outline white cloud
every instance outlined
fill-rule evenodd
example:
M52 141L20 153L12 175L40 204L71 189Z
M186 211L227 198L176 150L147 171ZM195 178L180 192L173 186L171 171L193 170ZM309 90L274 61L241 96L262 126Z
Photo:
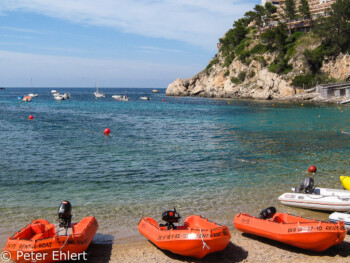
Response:
M150 46L136 46L136 48L143 50L145 52L154 53L156 54L164 52L179 53L183 53L184 51L177 49L165 48Z
M0 37L3 38L10 38L25 39L34 39L34 37L27 36L17 35L4 34L0 34Z
M154 37L170 39L182 41L211 50L215 49L218 38L222 36L226 30L232 26L234 20L240 17L246 11L254 5L258 1L228 0L118 0L16 0L1 0L0 5L0 14L10 11L15 11L32 12L70 21L70 22L109 27L126 32L150 37Z
M201 65L190 65L186 66L180 65L155 63L133 60L90 59L65 56L42 55L14 52L4 51L0 50L0 72L6 72L6 74L1 76L1 85L6 87L27 86L31 77L35 82L37 87L44 86L51 86L55 87L60 86L73 87L92 86L97 80L100 86L119 87L154 87L154 85L166 88L168 84L178 77L190 77L200 70Z
M0 29L10 31L25 33L36 34L43 34L43 32L35 30L28 29L24 28L12 27L4 26L0 26Z

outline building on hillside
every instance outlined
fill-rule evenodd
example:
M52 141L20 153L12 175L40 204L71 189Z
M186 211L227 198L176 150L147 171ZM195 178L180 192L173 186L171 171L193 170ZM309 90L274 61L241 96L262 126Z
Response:
M282 1L283 2L285 1L283 0L284 1L280 0L262 0L262 4L263 6L268 2L269 2L276 6L280 6Z
M312 15L313 18L316 18L320 16L325 15L327 16L328 12L328 10L335 1L336 0L309 0L310 11ZM262 5L265 5L268 1L277 7L278 7L279 11L283 11L282 7L284 6L285 0L262 0ZM298 9L298 7L300 0L296 0L296 5Z
M321 16L327 16L332 4L337 0L308 0L311 14L313 19L315 19ZM311 25L310 21L305 19L300 16L291 22L292 29L296 29L302 31L309 31ZM285 0L262 0L262 5L265 5L268 1L277 7L278 18L283 21L287 22L283 16L284 10ZM278 21L271 21L261 30L263 31L267 30L267 29L278 25ZM299 6L300 0L296 0L296 9L297 11Z
M309 0L310 11L314 19L322 15L327 16L329 11L328 11L331 7L331 5L336 1L334 0Z

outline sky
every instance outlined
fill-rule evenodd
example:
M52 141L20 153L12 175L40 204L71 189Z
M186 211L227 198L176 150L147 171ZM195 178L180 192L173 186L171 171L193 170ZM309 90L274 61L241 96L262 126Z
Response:
M94 87L96 82L101 87L144 87L165 88L177 78L190 78L205 68L210 60L217 52L217 43L227 30L231 28L233 23L261 1L254 0L97 0L0 0L0 87L81 87Z

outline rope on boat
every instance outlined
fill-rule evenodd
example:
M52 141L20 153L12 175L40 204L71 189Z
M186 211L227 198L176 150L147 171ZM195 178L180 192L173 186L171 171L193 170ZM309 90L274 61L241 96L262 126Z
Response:
M201 238L203 243L203 249L202 247L203 251L205 248L206 246L209 251L210 248L205 242L203 238L202 230L200 229L199 229L201 234Z
M349 197L347 197L349 196L345 197L338 196L336 197L342 201L349 201Z
M323 195L317 196L307 195L309 198L314 199L320 199L326 197L331 197L331 195L325 196L327 195Z
M71 235L68 234L68 229L67 227L66 232L67 238L63 245L60 247L59 251L63 250L62 249L66 244L68 240Z
M68 240L70 235L67 235L67 239L66 240L59 250L60 251L66 244Z

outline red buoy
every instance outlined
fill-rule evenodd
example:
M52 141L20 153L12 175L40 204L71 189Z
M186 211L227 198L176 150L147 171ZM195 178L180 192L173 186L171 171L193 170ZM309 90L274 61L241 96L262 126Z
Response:
M308 168L308 172L312 173L316 173L317 169L316 166L312 165Z
M28 118L31 120L33 120L34 117L32 116L34 115L30 115Z
M105 136L106 135L109 135L110 133L110 129L108 128L107 127L104 131Z
M165 100L166 99L161 100L164 102Z

